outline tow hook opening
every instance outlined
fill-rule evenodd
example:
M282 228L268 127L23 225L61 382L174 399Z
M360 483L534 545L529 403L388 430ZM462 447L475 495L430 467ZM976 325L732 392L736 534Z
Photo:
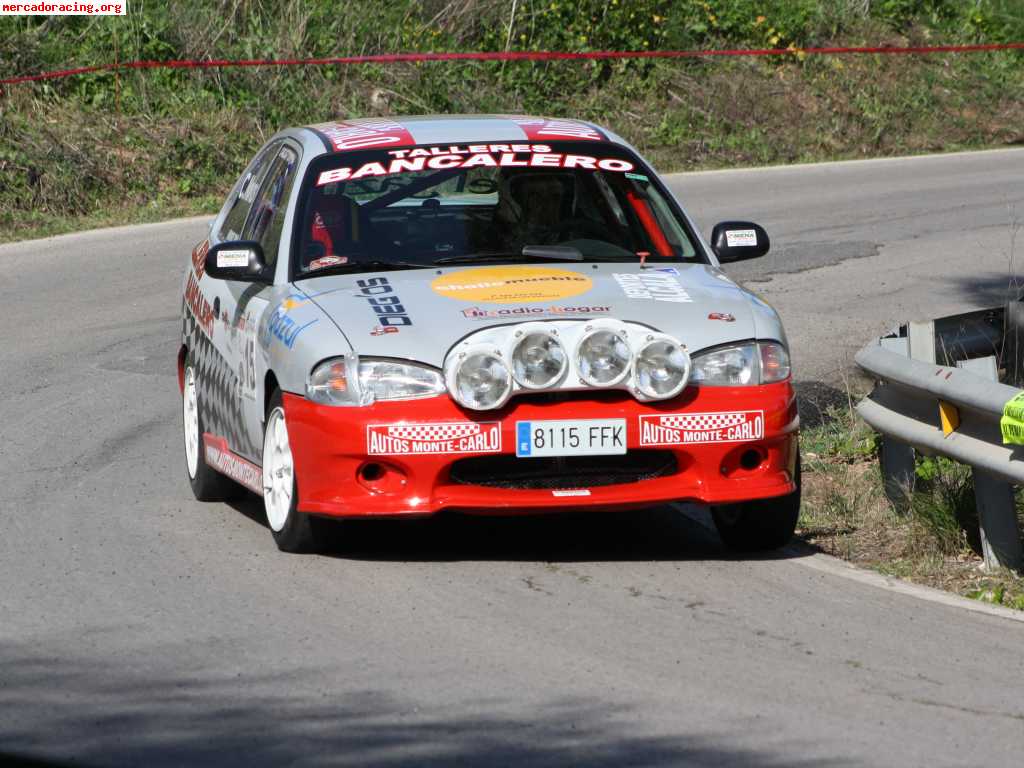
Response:
M740 457L739 463L742 468L749 471L757 468L764 460L764 455L762 451L754 447L743 452Z
M366 462L360 466L357 472L357 480L365 488L376 493L385 493L398 492L406 485L407 479L405 472L394 466L379 462Z

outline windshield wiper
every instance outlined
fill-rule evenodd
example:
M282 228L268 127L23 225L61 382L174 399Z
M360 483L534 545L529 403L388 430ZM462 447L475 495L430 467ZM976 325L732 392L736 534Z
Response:
M577 248L569 246L545 245L525 245L519 253L509 252L483 252L471 254L465 254L438 259L432 262L436 265L448 264L499 259L503 260L527 257L565 261L583 261L583 255Z
M361 260L331 265L297 275L296 280L343 272L348 272L358 268L371 268L377 270L402 269L425 269L432 265L412 262L389 260Z

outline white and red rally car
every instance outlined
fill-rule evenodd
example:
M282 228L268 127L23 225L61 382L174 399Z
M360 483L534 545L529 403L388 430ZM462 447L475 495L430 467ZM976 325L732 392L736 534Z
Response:
M315 550L326 518L427 516L445 510L492 514L633 508L680 500L709 504L725 542L742 549L778 547L790 539L796 523L800 497L797 412L784 330L773 309L729 279L717 264L767 253L768 237L755 223L727 222L716 226L710 247L657 175L629 145L605 129L578 121L520 117L474 116L351 120L283 131L268 141L239 178L204 242L196 246L183 281L183 326L179 363L187 471L197 499L219 499L243 485L263 497L269 525L281 550Z

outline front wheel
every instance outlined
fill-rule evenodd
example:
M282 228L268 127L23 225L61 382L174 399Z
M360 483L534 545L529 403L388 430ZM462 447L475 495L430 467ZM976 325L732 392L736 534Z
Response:
M786 496L711 508L713 520L723 542L731 549L744 552L766 551L784 547L792 538L798 521L801 498L801 474L800 459L798 454L796 468L796 490Z
M279 391L275 391L271 398L265 425L262 460L263 468L263 494L266 517L276 544L281 551L299 553L320 551L322 545L324 521L297 510L298 490L282 398Z

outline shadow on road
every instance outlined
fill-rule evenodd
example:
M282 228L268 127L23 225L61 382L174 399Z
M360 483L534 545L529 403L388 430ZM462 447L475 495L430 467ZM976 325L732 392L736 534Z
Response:
M949 283L953 290L960 296L978 309L1001 306L1009 300L1016 300L1024 290L1024 277L1021 273L1024 268L1024 251L1018 251L1013 273L1008 269L1006 275L984 276L947 276L943 282ZM907 318L911 319L934 319L932 318Z
M584 765L593 768L628 766L774 766L811 764L777 756L768 748L755 750L732 747L740 738L730 732L687 735L684 723L667 735L652 734L631 708L595 699L542 694L531 704L513 702L496 689L492 695L453 706L431 707L428 703L368 690L345 692L342 669L296 669L289 666L240 679L221 672L158 672L162 647L153 648L153 664L143 668L84 656L71 658L45 652L45 643L17 644L0 642L0 745L0 764L38 768L63 765L199 766L326 765L387 766L551 766ZM791 754L801 750L800 744L778 745ZM813 761L814 765L845 765L847 761Z
M708 513L703 508L687 506L682 508L666 506L622 512L600 512L498 517L442 513L432 518L399 520L349 520L334 522L327 529L327 546L322 554L341 558L389 561L441 562L486 560L543 562L782 559L805 556L812 553L783 550L757 555L740 555L726 549L715 532ZM257 524L266 526L261 500L251 494L229 504Z

